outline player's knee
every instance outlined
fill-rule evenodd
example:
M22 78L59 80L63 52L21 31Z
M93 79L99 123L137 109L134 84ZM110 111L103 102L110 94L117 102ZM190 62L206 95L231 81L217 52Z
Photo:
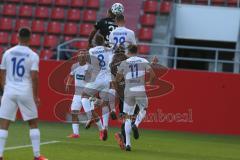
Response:
M28 121L29 125L29 126L31 129L38 128L38 126L37 119L33 119Z

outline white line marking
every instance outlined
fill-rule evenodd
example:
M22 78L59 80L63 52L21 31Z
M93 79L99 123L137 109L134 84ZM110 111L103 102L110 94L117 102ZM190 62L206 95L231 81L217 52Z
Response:
M5 148L5 150L12 150L25 148L32 147L32 145L24 145L20 146L10 147ZM40 145L44 145L51 144L59 143L61 141L50 141L46 142L40 143Z

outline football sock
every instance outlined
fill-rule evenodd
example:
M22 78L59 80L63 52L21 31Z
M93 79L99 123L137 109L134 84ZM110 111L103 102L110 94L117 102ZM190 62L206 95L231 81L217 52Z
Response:
M129 145L131 146L130 139L131 134L130 136L131 133L131 120L130 119L126 119L125 123L125 127L126 141L126 146Z
M3 153L5 146L6 140L8 136L8 132L9 131L5 130L0 129L0 157L4 156L3 155Z
M125 122L123 122L121 126L121 133L124 139L124 143L126 144L126 140L125 127Z
M75 124L77 123L73 124L75 123L72 124L73 134L79 135L79 124Z
M102 113L103 125L106 130L108 128L109 116L109 110L108 106L106 106L102 108Z
M109 104L111 111L112 111L116 112L115 105L115 98L116 90L114 89L109 89Z
M99 131L103 130L103 126L101 121L100 118L97 122L96 120L96 124L98 127Z
M32 144L33 149L34 157L39 157L40 155L40 133L39 129L30 129L30 137Z
M139 125L145 117L146 115L146 110L143 110L139 112L137 116L135 122L135 124L138 128Z

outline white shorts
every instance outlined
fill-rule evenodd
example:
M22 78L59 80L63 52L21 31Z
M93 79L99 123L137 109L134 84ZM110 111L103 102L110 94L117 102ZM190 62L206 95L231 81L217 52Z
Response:
M139 107L140 111L146 109L148 106L148 100L147 96L139 97L126 97L125 95L124 101L124 105L123 112L129 115L134 115L134 111L137 104Z
M24 121L27 121L38 118L38 116L37 107L35 103L32 95L24 94L26 95L17 95L9 93L4 93L3 97L2 98L0 110L0 118L5 119L12 121L15 121L18 108L19 108Z
M87 94L91 96L94 96L96 93L101 92L108 92L108 91L110 87L110 82L108 80L100 79L94 82L91 82L87 83L85 88L84 91Z
M71 106L71 111L78 110L76 111L80 111L82 107L82 100L80 95L74 95Z

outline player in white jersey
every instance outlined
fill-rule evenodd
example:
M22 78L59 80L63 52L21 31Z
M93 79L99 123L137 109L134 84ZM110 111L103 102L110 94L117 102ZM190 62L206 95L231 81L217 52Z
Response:
M116 81L119 82L124 78L125 79L124 104L124 110L123 110L126 115L125 119L125 123L126 145L126 151L131 151L130 134L132 129L134 133L134 135L138 134L138 130L137 128L146 115L146 111L148 104L148 99L146 93L145 86L146 82L145 81L145 77L148 72L150 73L150 84L152 84L154 79L155 79L155 75L152 68L151 68L149 63L146 59L136 56L137 52L137 46L135 45L130 45L129 48L128 59L122 62L118 68L118 72L116 77ZM135 106L138 105L140 109L140 111L137 117L135 122L132 126L132 120L134 114ZM115 136L119 144L122 149L124 148L122 137L118 134L120 133L116 133Z
M110 86L111 76L110 69L109 65L113 56L112 50L104 46L104 38L102 35L98 34L95 38L96 47L92 48L89 50L89 54L91 62L92 69L91 76L91 82L87 83L82 95L82 104L84 108L88 108L92 111L92 115L93 119L88 122L85 128L89 128L91 124L90 122L91 122L95 121L99 129L100 133L100 139L102 140L106 140L107 138L107 131L105 127L103 125L98 115L94 110L94 105L91 105L89 97L95 97L98 92L100 97L103 101L104 101L103 106L107 106L109 101L108 91ZM103 118L103 122L107 122L104 120Z
M125 27L125 19L123 15L117 15L115 19L116 23L118 26L117 28L110 33L109 40L110 44L112 45L114 49L118 47L119 45L123 45L125 48L127 54L127 48L130 44L134 45L132 44L136 45L135 33L131 30Z
M1 66L1 71L2 81L1 85L4 86L4 92L1 105L0 112L0 116L1 120L0 123L1 127L0 132L0 160L2 160L5 143L8 136L8 129L11 121L15 121L16 115L18 108L19 108L22 115L24 121L28 121L30 128L30 138L32 143L34 156L34 160L47 160L46 158L40 155L40 132L38 128L37 121L38 116L37 107L39 103L38 92L38 80L39 60L39 56L33 51L28 47L31 37L31 32L29 28L22 27L19 31L18 35L20 43L6 51L3 56Z
M79 138L79 120L78 116L80 111L82 107L81 96L81 94L87 82L85 81L88 79L88 75L87 75L90 68L89 64L87 63L86 56L85 52L81 51L80 51L78 55L78 62L72 65L70 74L67 81L66 87L66 91L69 91L69 88L73 80L74 80L75 92L75 94L74 94L71 106L72 118L72 124L73 134L72 134L67 137L72 138ZM86 111L86 109L83 110L88 114L89 111Z

